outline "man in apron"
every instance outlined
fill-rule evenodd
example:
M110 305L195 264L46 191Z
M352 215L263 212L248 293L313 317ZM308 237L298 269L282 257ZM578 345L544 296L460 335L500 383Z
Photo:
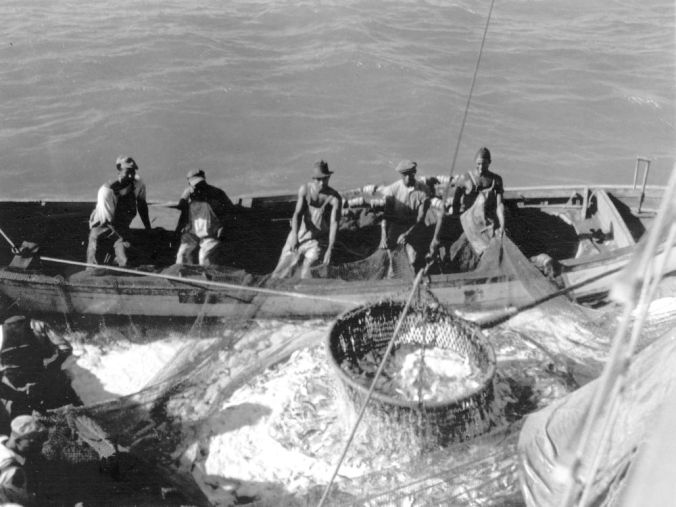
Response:
M450 258L458 271L470 271L476 268L482 256L487 249L493 238L501 239L505 228L503 197L504 191L502 177L488 170L491 160L491 154L487 147L483 147L478 150L475 159L475 169L459 176L455 183L455 191L452 206L452 215L460 217L463 233L460 238L450 247Z
M424 229L426 215L430 206L431 190L424 182L416 178L417 168L417 163L409 160L402 160L395 169L401 175L401 179L383 188L380 192L385 198L385 204L384 217L381 223L381 235L380 248L387 250L390 259L388 277L394 277L392 251L399 246L404 246L410 264L416 272L424 265L424 255L427 248L427 240Z
M125 156L119 156L116 162L118 173L118 178L101 186L97 195L97 204L90 217L90 231L87 252L87 263L91 265L102 263L101 254L108 254L111 246L118 266L123 267L128 266L129 234L130 224L138 212L146 230L150 231L151 227L146 199L146 185L137 174L138 167L133 158Z
M292 276L297 265L302 261L301 278L311 278L311 268L323 256L323 265L329 265L335 242L342 205L342 199L339 193L327 184L332 173L324 159L314 163L312 180L299 188L297 202L291 221L291 229L276 268L272 274L272 278L286 278Z
M181 213L176 229L176 233L181 235L180 245L177 254L176 263L188 265L195 264L195 253L197 253L197 263L202 266L218 265L223 239L225 235L224 227L227 215L233 211L234 205L224 191L207 183L203 169L191 170L187 175L188 186L182 194L178 204Z

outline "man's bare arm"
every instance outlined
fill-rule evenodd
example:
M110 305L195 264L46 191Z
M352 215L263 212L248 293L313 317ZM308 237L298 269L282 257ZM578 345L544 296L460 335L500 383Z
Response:
M290 233L294 239L294 250L298 245L298 231L301 217L304 209L306 205L306 185L302 185L299 189L298 196L294 212L291 221L291 231Z
M151 225L149 217L148 207L147 203L145 199L137 199L137 208L139 215L146 230L151 230Z
M341 210L342 202L339 197L333 197L330 204L331 208L330 227L328 244L324 259L324 264L329 264L331 259L332 253L336 238Z

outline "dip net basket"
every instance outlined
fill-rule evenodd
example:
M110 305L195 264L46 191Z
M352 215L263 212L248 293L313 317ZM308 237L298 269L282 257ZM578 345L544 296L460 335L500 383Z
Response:
M409 310L395 339L393 351L412 350L417 352L418 361L409 380L411 385L408 396L380 388L378 383L368 402L364 416L371 425L380 424L400 434L410 434L423 450L466 440L486 432L491 426L490 407L494 396L493 381L496 365L493 349L476 325L446 312L437 307L420 306ZM356 308L340 316L331 327L326 343L329 361L339 381L339 391L344 393L348 406L352 406L358 411L366 400L374 372L364 370L365 360L380 364L404 307L404 302L389 300ZM429 361L432 350L452 354L471 368L471 381L455 391L447 389L444 396L434 397L430 391L422 392L426 382L434 385L434 379L425 379L426 353ZM437 377L437 383L451 383L447 377ZM382 375L387 376L387 362ZM393 356L386 361L395 361Z

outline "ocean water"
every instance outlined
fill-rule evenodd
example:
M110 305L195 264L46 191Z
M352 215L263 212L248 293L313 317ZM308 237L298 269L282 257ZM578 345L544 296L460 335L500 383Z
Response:
M99 184L115 176L114 161L120 153L134 156L148 185L150 201L175 201L185 185L185 172L196 167L206 170L208 180L232 194L293 191L308 177L313 161L324 157L335 172L331 182L338 190L396 179L393 168L402 157L416 160L423 174L449 174L490 4L488 0L340 0L318 1L296 0L115 0L80 2L69 0L4 0L0 4L3 32L0 44L0 199L94 199ZM507 186L578 183L631 183L637 155L652 159L650 183L664 183L676 159L675 3L671 0L496 0L454 171L468 170L478 147L487 145L493 153L493 169L503 175Z

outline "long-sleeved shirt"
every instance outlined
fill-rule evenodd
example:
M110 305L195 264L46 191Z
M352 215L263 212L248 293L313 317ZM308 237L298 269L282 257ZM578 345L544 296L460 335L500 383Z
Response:
M216 237L218 229L222 227L228 214L234 207L233 203L224 191L207 183L203 184L196 188L189 187L185 189L179 200L178 207L181 211L179 222L183 227L182 232L189 232L200 238Z

